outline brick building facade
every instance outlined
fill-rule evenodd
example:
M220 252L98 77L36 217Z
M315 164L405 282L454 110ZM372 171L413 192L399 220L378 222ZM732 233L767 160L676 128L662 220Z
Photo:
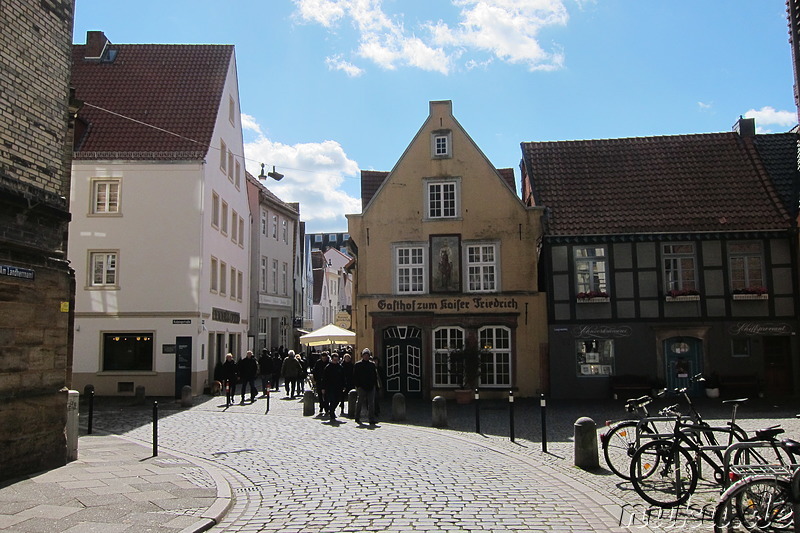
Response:
M71 370L71 307L74 291L74 278L66 259L71 151L65 149L69 137L69 115L75 111L69 96L71 42L75 0L5 0L0 15L0 66L5 74L0 79L0 428L0 480L65 464L66 460L65 422L67 393Z

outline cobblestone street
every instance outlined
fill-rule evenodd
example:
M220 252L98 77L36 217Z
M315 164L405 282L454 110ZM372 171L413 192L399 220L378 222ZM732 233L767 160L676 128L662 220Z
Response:
M621 402L549 402L547 414L548 453L542 452L539 402L519 399L515 404L515 443L509 440L509 403L481 402L481 434L475 433L475 406L448 403L448 429L431 428L430 402L408 402L407 420L362 427L342 416L336 424L317 416L303 417L301 401L284 398L282 393L273 393L268 414L265 400L225 408L223 397L198 397L192 409L181 409L170 401L162 402L159 424L159 446L210 461L222 469L235 497L234 505L214 531L527 531L620 531L619 523L641 529L642 502L629 484L603 468L589 472L573 467L572 425L580 416L591 416L602 429L606 419L623 417ZM95 428L148 442L153 435L148 409L102 406L100 397L94 420ZM760 399L740 408L741 424L749 430L782 422L789 436L800 435L791 405L776 405ZM714 501L720 489L702 481L688 523L708 532L697 510ZM729 409L709 400L700 403L699 409L707 420L726 420ZM383 402L384 419L390 416L390 402Z

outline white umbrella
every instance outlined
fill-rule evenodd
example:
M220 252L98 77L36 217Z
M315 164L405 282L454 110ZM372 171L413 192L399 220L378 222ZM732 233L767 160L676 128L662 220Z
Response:
M312 346L336 344L353 344L356 336L354 332L341 328L333 324L329 324L319 329L300 337L301 344Z

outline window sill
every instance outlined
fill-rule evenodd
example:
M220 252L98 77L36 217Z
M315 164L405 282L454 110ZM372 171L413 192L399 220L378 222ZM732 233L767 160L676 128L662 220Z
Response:
M580 298L576 299L576 303L581 304L607 303L610 302L610 297L596 297L592 298Z
M732 297L733 300L768 300L770 295L766 294L733 294Z
M700 301L700 295L685 295L683 296L676 296L674 297L670 296L666 296L665 301L668 302L679 302L696 301Z

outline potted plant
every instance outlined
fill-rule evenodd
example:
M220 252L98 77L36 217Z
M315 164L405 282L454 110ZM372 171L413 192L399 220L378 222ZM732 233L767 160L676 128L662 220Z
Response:
M457 403L469 403L476 387L480 376L482 355L486 352L480 348L474 338L469 338L463 346L450 351L448 361L451 374L458 376L458 381L459 385L456 391L456 397Z
M706 394L708 398L718 398L720 394L720 382L719 378L716 374L712 374L704 378L704 385Z

